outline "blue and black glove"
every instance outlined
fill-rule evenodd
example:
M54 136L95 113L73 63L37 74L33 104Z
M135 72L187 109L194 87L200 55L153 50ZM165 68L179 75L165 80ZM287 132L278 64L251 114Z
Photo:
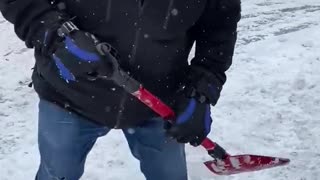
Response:
M55 11L44 16L40 21L37 32L31 40L33 40L26 43L31 47L35 47L36 54L37 53L52 59L55 63L57 68L57 73L67 82L82 80L94 80L100 77L107 77L112 75L114 69L114 65L118 58L119 58L117 52L107 43L101 43L93 34L79 30L72 22L68 20L67 16Z
M70 22L65 22L58 30L59 37L62 37L62 42L56 43L51 55L57 66L60 72L60 75L67 81L76 81L77 79L94 80L100 77L111 77L115 67L118 57L116 50L111 47L108 43L102 43L92 34L79 30L75 25Z
M204 69L204 68L192 66L190 70L188 78L185 84L180 91L182 94L179 99L176 100L174 110L177 116L176 120L171 124L166 124L165 129L167 129L167 134L181 143L189 143L194 146L200 145L210 132L211 128L212 118L211 120L210 104L215 106L220 95L221 88L213 75L209 72Z
M189 143L194 146L200 145L210 132L211 128L212 119L211 118L210 105L205 103L201 103L196 100L197 99L184 97L178 101L179 105L175 109L176 114L178 115L175 121L171 124L166 124L167 134L171 137L175 139L180 143Z

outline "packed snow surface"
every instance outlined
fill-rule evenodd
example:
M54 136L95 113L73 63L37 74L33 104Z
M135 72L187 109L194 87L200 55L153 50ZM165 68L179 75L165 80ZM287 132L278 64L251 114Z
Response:
M216 141L232 154L244 154L248 153L285 157L292 159L290 166L232 176L216 176L211 174L201 165L202 161L210 159L202 150L188 146L187 153L190 180L320 180L320 29L320 0L243 0L243 17L239 27L239 37L234 58L234 64L228 72L228 79L219 102L212 112L214 122L212 126L213 130L209 137ZM37 132L37 105L38 99L34 91L26 86L30 81L31 69L34 63L33 52L25 48L24 44L15 36L12 25L0 16L0 145L0 180L33 180L39 161L36 138ZM85 174L82 179L95 180L143 180L138 163L131 155L121 131L113 131L106 136L100 138L88 158Z

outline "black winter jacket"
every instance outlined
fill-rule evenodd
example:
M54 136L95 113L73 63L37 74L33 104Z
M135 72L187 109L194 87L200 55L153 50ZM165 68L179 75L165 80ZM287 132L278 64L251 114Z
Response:
M237 24L240 18L240 0L89 0L60 0L65 6L65 12L72 17L75 17L74 22L80 29L94 34L102 41L108 42L119 51L121 67L129 72L148 89L167 103L172 105L176 96L177 89L185 79L188 69L188 56L194 42L196 42L196 53L191 62L191 66L200 66L210 71L217 79L216 86L222 87L226 80L225 72L231 65L236 37ZM81 83L67 83L58 75L56 67L52 60L41 56L36 52L36 67L32 77L35 89L39 96L56 103L96 122L110 127L121 128L134 126L156 115L141 103L112 82L101 81L93 82L85 81ZM20 39L26 41L32 37L41 16L55 11L54 4L48 0L0 0L0 9L4 17L14 25L16 33Z

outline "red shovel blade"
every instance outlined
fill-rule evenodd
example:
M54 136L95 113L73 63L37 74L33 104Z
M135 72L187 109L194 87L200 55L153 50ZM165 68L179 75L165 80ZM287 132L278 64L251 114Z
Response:
M291 161L288 159L280 158L264 156L250 155L237 155L235 156L229 156L224 160L220 160L208 161L204 163L208 168L210 170L214 173L220 175L229 175L241 173L246 172L256 171L285 165L289 163Z

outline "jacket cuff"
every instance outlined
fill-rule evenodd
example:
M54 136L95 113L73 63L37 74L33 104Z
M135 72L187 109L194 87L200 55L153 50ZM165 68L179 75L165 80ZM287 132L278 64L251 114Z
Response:
M29 31L27 35L25 43L28 48L33 48L38 45L42 43L45 39L46 35L45 36L47 30L52 30L50 31L57 29L57 27L61 26L61 24L69 19L67 15L63 13L56 11L49 11L44 14L33 22L30 27Z
M193 97L197 99L202 103L209 103L214 106L217 102L220 96L223 84L216 76L215 74L202 67L190 65L190 70L188 74L188 82L186 86L186 91L189 97Z

